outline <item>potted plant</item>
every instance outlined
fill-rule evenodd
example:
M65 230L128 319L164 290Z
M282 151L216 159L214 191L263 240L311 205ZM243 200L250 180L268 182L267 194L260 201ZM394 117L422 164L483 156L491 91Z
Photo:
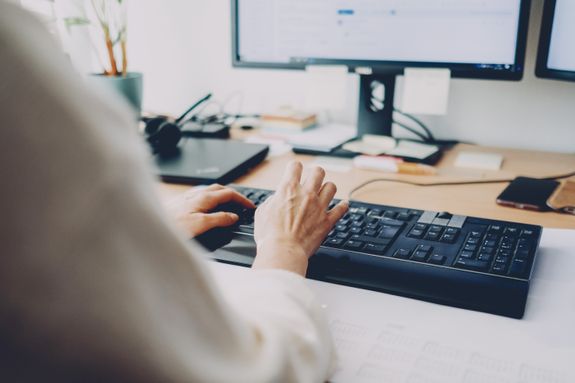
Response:
M82 16L64 17L64 24L69 31L72 26L90 26L90 37L103 72L96 73L92 76L94 81L102 83L106 86L114 89L123 94L139 114L141 110L141 106L143 85L142 74L128 71L127 43L126 0L92 0L82 2L83 10L80 14Z

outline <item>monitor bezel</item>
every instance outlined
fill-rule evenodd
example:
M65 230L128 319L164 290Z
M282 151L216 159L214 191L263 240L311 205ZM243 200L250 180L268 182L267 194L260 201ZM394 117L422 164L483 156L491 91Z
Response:
M556 0L545 0L544 4L540 36L537 58L536 69L535 73L537 77L545 79L563 80L570 81L575 81L575 71L567 71L549 68L548 64L553 25L556 6Z
M238 0L231 0L232 54L232 66L238 68L273 69L304 70L309 65L346 65L350 72L359 72L364 68L368 68L375 74L387 75L402 74L405 67L438 68L450 68L452 77L457 78L483 79L496 80L519 81L523 78L527 40L530 8L531 0L520 0L520 8L517 40L514 65L512 70L505 70L489 68L477 68L475 64L434 63L414 62L382 61L347 60L321 59L312 59L305 63L248 62L240 60L239 51L239 39Z

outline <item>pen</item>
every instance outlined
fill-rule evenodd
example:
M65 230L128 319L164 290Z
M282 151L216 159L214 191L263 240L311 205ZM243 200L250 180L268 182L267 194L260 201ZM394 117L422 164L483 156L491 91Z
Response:
M363 169L373 170L377 170L385 172L402 174L417 175L433 175L437 174L436 168L428 165L415 163L410 163L390 157L358 156L353 161L355 167Z

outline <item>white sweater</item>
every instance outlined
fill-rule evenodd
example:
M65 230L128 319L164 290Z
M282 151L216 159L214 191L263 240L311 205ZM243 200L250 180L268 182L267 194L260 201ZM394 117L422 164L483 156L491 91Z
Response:
M166 217L154 191L156 182L147 163L146 149L122 103L118 99L89 92L40 24L25 12L0 0L0 242L0 382L136 382L323 382L329 375L333 359L332 343L323 314L303 278L285 271L252 271L250 286L238 286L237 302L228 302L214 284L201 249L180 236Z

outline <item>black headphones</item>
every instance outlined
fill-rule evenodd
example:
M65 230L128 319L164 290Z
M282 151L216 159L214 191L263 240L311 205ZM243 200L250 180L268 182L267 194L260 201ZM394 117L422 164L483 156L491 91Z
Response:
M147 141L150 145L154 154L173 151L177 146L182 137L182 134L180 128L177 123L168 121L167 117L154 117L144 121L146 125L144 131Z
M175 150L182 137L182 133L180 127L181 122L185 119L185 117L200 105L212 97L210 93L194 104L182 115L172 122L166 116L161 116L150 118L144 118L145 127L144 132L147 140L151 147L154 154L170 153Z

